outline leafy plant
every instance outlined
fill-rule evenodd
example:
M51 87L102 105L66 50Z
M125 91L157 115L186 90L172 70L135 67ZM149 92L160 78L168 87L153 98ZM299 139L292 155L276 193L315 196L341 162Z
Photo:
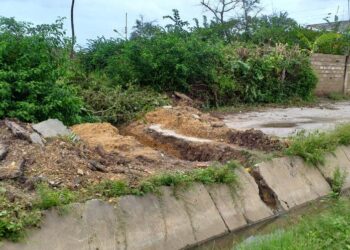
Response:
M331 184L333 193L335 197L339 197L341 193L343 186L345 182L346 176L346 172L341 172L340 168L338 168L334 171L333 175L332 182Z
M54 207L58 207L66 205L70 203L75 200L75 194L69 190L67 189L63 189L57 190L51 189L48 185L44 184L39 184L37 187L37 192L39 196L39 198L37 202L36 203L36 207L40 208L41 209L48 209Z
M76 90L70 86L66 85L63 80L67 70L68 64L68 53L67 49L68 43L64 35L62 20L58 20L55 24L34 26L27 23L17 22L11 18L6 18L0 17L0 96L1 100L0 109L0 119L6 117L15 117L21 120L29 122L37 122L49 118L57 118L68 124L72 124L81 121L81 109L83 106L83 102L78 96Z

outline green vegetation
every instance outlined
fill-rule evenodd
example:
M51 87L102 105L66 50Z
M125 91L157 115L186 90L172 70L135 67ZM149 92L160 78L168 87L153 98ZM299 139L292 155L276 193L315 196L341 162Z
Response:
M39 208L40 209L45 210L49 209L53 207L61 207L70 203L76 200L77 199L74 193L66 188L58 190L51 189L48 185L44 184L39 184L36 189L39 198L36 203L35 206Z
M290 143L289 147L285 150L285 154L292 156L299 156L304 159L308 163L315 165L324 164L326 154L334 152L338 146L345 145L345 146L350 145L350 124L343 124L345 125L340 125L334 130L330 132L321 132L317 131L312 133L307 133L304 131L300 132L295 136L290 139Z
M205 184L224 183L234 188L237 186L238 182L237 176L233 170L239 166L236 162L231 162L223 166L215 166L204 169L200 169L187 172L182 172L166 173L148 178L136 186L131 185L123 181L104 181L98 184L84 188L80 190L72 191L66 188L50 188L47 184L41 183L36 186L36 199L32 198L28 200L20 199L16 199L16 201L10 201L1 188L0 190L0 241L4 239L15 241L20 240L25 234L26 228L39 226L42 215L42 211L53 208L57 208L61 211L73 202L83 202L90 199L96 198L105 199L118 197L128 195L136 195L140 196L149 193L159 193L160 186L187 187L196 182Z
M180 172L166 173L150 177L151 178L145 180L135 187L131 187L126 183L122 181L104 181L97 185L90 188L90 194L96 194L96 193L109 198L132 194L135 195L143 195L149 193L158 193L161 186L182 187L187 187L194 183L212 184L217 183L228 184L234 188L238 183L237 176L233 170L239 166L236 162L231 162L224 166L215 166L204 169L200 169L187 172Z
M65 83L64 78L67 74L68 67L67 50L68 43L64 36L62 20L57 21L55 24L34 26L27 23L17 22L11 18L0 18L0 119L4 117L16 117L23 121L32 121L37 122L52 117L58 118L68 124L76 123L81 121L83 102L75 89L71 86Z
M331 183L333 195L335 197L339 197L341 193L343 186L345 182L346 176L346 172L342 172L339 167L334 171L332 181Z
M7 240L17 241L23 237L25 228L30 227L38 226L40 222L41 216L41 212L25 202L19 201L10 201L4 193L0 193L0 241L3 239L9 239Z
M273 250L305 250L328 249L334 249L341 250L350 248L350 203L349 198L344 198L337 202L328 210L318 215L318 214L306 217L297 225L285 230L279 230L270 235L259 238L249 243L243 243L234 248L238 250L262 250L266 249Z

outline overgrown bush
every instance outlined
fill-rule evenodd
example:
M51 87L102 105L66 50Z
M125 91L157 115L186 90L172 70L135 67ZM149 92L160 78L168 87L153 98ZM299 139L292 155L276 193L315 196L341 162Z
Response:
M48 118L57 118L68 124L79 122L81 118L81 109L83 105L82 101L78 96L75 89L65 84L63 80L67 70L68 62L68 43L62 30L63 26L62 20L57 21L55 24L34 26L27 23L17 22L11 18L0 18L0 119L6 117L16 117L23 121L32 122L41 121Z
M314 49L313 47L314 52L328 54L343 55L348 53L350 45L350 40L345 35L337 33L327 33L323 34L317 38L314 44Z
M124 87L120 85L113 87L100 81L105 78L97 77L88 79L87 88L82 89L81 93L89 110L89 112L102 121L107 121L114 124L120 124L128 122L149 111L157 107L169 104L169 101L166 95L161 94L153 90L149 87L142 88L135 85L129 85Z
M227 47L225 51L227 66L232 79L235 83L234 91L235 97L244 102L253 103L268 103L285 102L293 98L299 98L305 100L310 100L313 96L313 91L316 86L317 79L312 69L308 54L297 47L291 47L284 45L278 45L275 47L265 47L233 45Z

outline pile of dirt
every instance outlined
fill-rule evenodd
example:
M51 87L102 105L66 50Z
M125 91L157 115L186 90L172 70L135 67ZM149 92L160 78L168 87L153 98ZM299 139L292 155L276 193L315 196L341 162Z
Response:
M179 106L175 107L166 107L160 108L156 110L145 115L143 120L133 124L131 127L146 123L149 124L160 124L164 128L173 130L180 134L188 136L218 140L219 139L225 139L230 131L225 125L222 121L217 118L213 117L209 114L203 113L196 109L192 107L184 106ZM132 128L128 130L128 131L132 131Z
M96 147L100 146L108 152L118 152L124 156L128 158L143 158L149 162L156 162L162 157L161 153L156 151L149 147L143 145L139 142L132 136L123 136L119 134L119 130L115 127L108 123L90 123L86 124L76 125L71 128L73 132L81 138L85 142L92 147Z
M156 110L145 115L144 119L131 124L126 128L123 129L123 133L134 136L135 137L144 144L154 148L163 150L175 156L179 157L179 153L173 148L171 143L159 142L160 138L156 138L149 135L149 127L153 125L159 126L163 129L171 130L180 135L189 136L198 138L209 139L213 141L213 143L224 143L243 148L266 151L273 151L278 150L282 147L279 141L266 135L262 132L257 130L238 131L228 128L223 121L218 118L214 117L209 114L205 114L194 108L186 106L178 106L176 107L164 107ZM212 149L214 147L208 147Z
M231 131L229 135L229 142L237 145L251 149L256 149L264 151L277 151L282 149L283 145L280 140L272 138L261 131L259 130L249 129L251 130L241 131Z
M130 137L125 138L117 134L117 129L108 124L100 124L103 129L98 130L99 123L93 126L91 131L96 128L95 134L100 135L99 140L106 143L106 151L97 140L90 145L85 143L84 140L77 142L73 142L66 138L55 138L48 140L44 146L33 144L26 140L18 138L6 127L4 122L0 120L0 143L6 152L0 160L0 181L14 181L31 189L37 183L42 181L46 182L55 187L61 187L78 188L101 182L107 180L125 180L132 184L136 184L141 180L146 177L162 171L188 170L197 166L192 164L165 156L149 148L143 146L134 139ZM119 140L118 146L108 145L108 140L117 135ZM20 124L24 128L29 129L31 125L25 124ZM81 133L81 138L89 135ZM160 157L155 160L149 157ZM95 136L91 136L91 142Z

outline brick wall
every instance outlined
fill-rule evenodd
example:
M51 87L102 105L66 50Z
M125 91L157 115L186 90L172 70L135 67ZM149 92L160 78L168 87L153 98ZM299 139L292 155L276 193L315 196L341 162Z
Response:
M346 56L333 55L319 54L313 54L311 58L311 62L314 69L319 79L319 81L316 90L316 95L325 95L334 92L343 93L346 85L344 77L345 75L345 66ZM350 81L350 64L349 69L347 74L349 75L348 82ZM349 89L350 88L350 84L347 84Z

